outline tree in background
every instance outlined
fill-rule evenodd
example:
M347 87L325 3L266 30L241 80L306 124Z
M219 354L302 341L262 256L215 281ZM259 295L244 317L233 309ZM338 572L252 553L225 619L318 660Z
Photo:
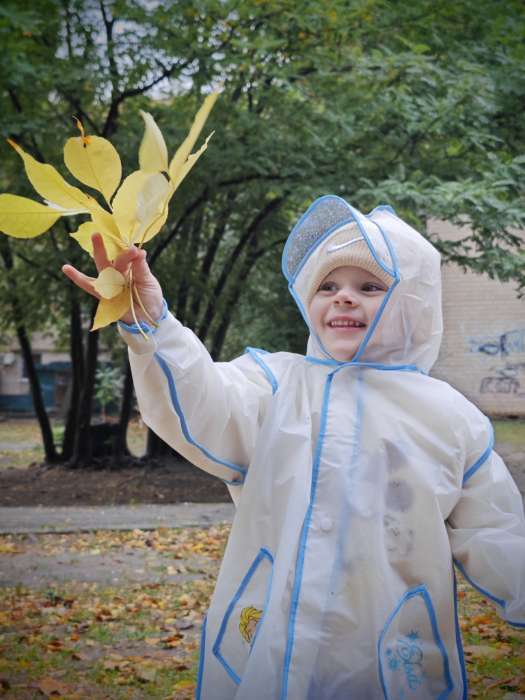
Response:
M473 232L459 243L434 241L446 259L525 286L524 260L514 230L525 228L524 172L523 75L525 14L521 2L415 0L409 5L387 0L316 2L305 0L231 0L171 1L155 4L139 1L38 0L26 9L12 0L0 10L0 30L6 48L0 57L2 130L39 158L57 165L64 140L73 132L72 115L81 118L88 131L110 138L125 157L125 172L131 171L142 129L138 109L152 111L172 148L182 139L203 93L222 83L223 91L208 124L217 130L204 157L177 195L166 228L148 251L173 313L197 332L215 359L239 353L246 344L302 351L306 333L280 276L280 252L290 226L313 198L328 192L339 194L363 211L385 202L422 231L431 216L471 225ZM15 329L25 357L48 460L69 460L72 465L89 464L92 405L100 334L85 331L94 308L58 272L63 261L85 266L76 243L67 236L81 222L71 222L71 231L56 226L51 240L28 242L0 239L3 266L0 328ZM69 347L73 365L73 389L61 454L57 451L30 364L30 333L45 326L57 329ZM5 147L0 189L27 195L26 184L17 159ZM123 452L133 389L128 366L122 400L120 447ZM108 347L118 343L112 328L101 336Z
M122 376L119 368L106 364L102 366L99 366L96 372L96 380L94 397L100 408L101 417L104 422L107 420L107 407L118 402L122 389Z

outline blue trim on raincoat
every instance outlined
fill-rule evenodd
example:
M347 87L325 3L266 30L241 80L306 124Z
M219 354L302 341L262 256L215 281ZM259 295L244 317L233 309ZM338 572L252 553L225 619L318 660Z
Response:
M245 350L245 354L249 354L252 358L263 370L269 382L272 387L272 394L275 394L278 389L278 382L275 376L271 370L268 366L262 359L259 354L269 354L268 352L261 349L255 348L248 346Z
M468 700L468 680L465 662L460 628L459 624L458 609L457 584L456 574L454 569L452 568L454 588L454 608L455 624L456 644L458 653L463 684L463 696L462 700Z
M462 485L464 486L468 480L472 477L485 462L491 454L494 446L494 431L491 423L489 421L491 436L490 434L489 442L488 446L478 460L470 467L466 470L463 479Z
M206 630L207 615L206 617L205 615L201 631L200 650L200 654L198 671L197 686L196 691L195 700L200 700L201 696L202 688L202 679L204 670L205 656Z
M506 612L507 602L503 599L498 598L478 584L468 575L463 565L455 558L453 560L455 565L460 571L466 580L483 595L491 600L503 609L504 613ZM525 623L517 622L512 621L506 618L502 618L511 626L519 628L525 628Z
M118 325L124 330L130 333L135 334L141 334L141 328L143 332L147 334L153 334L157 331L157 327L151 325L144 321L139 321L138 325L135 323L131 324L127 324L122 321L118 321ZM168 311L167 301L163 299L162 311L160 316L156 322L159 323L167 317Z
M284 659L283 678L280 700L285 700L288 692L288 677L293 649L296 619L304 565L306 543L308 535L316 493L322 447L325 436L328 407L330 391L334 375L337 370L327 376L324 391L319 434L316 446L315 455L312 472L312 477L310 497L310 501L302 527L295 569L295 573L289 615L287 640Z
M221 465L225 466L242 475L242 479L226 480L219 477L224 483L232 485L239 485L243 483L247 469L241 466L227 460L223 460L215 456L206 448L195 440L191 434L187 425L182 408L179 401L173 376L166 362L158 353L154 353L154 356L161 369L166 377L173 407L179 418L183 434L186 440L191 444L195 446L209 459Z
M333 359L322 359L307 355L303 357L307 362L338 368L349 366L354 366L373 369L389 371L403 371L420 373L428 377L428 372L421 369L416 365L411 364L401 365L387 365L382 363L370 362L346 362Z
M266 591L262 614L258 622L252 644L253 648L264 619L268 605L272 584L274 559L268 549L263 547L259 551L240 584L228 606L212 649L213 654L223 666L234 682L238 685L242 680L230 665L221 653L220 647L232 612L239 599L240 599L258 567L265 558L269 560L272 568L270 573Z
M418 595L422 598L428 613L435 642L439 649L443 660L444 679L447 685L446 689L435 700L446 700L454 689L454 683L451 676L448 656L446 649L440 636L435 611L426 584L417 585L417 587L407 590L387 620L379 636L377 645L379 672L380 680L384 695L386 700L390 700L384 677L381 661L382 655L381 645L384 637L394 618L404 605L413 597Z

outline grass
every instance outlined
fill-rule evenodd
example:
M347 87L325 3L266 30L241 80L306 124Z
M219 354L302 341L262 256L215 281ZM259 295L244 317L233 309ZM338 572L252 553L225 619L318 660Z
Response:
M227 525L207 529L187 528L178 530L162 529L152 532L107 532L61 535L39 535L29 538L22 535L0 536L0 565L8 571L10 556L38 551L42 555L96 551L113 553L151 548L170 556L173 565L198 568L204 559L209 572L197 581L167 584L152 582L108 586L70 582L41 589L30 589L20 585L2 588L0 599L0 696L3 688L9 700L32 700L54 687L61 689L60 695L69 700L188 700L194 696L198 666L198 648L201 623L208 605L229 530ZM508 693L525 693L525 630L512 628L498 618L492 605L458 576L459 613L470 688L469 697L484 700L500 700Z
M506 443L511 444L516 447L518 451L525 451L525 420L494 420L493 423L495 433L496 449L498 443Z
M44 458L39 428L36 420L27 418L15 418L7 420L0 421L0 442L15 446L0 449L0 469L8 467L25 468L35 462L42 462ZM525 451L525 420L503 420L499 419L493 421L497 450L498 443L506 443L514 446L517 451ZM128 430L128 446L133 455L139 456L143 454L145 450L147 428L138 420L131 421ZM57 435L61 434L63 427L58 421L53 427L53 432Z
M0 420L0 444L4 443L7 447L0 447L0 469L9 467L20 468L27 468L30 464L43 462L44 456L40 431L37 421L33 418L10 418L6 420ZM145 453L147 429L140 420L135 419L129 423L127 438L129 451L136 456L140 456ZM63 425L59 420L53 423L52 428L55 440L59 441L63 433Z
M53 589L57 605L49 607L49 596L42 592L24 589L17 595L10 588L4 589L0 611L3 622L0 634L0 670L1 680L13 700L41 696L37 690L51 680L63 684L64 697L83 699L87 697L114 699L143 698L148 700L189 699L194 691L198 665L196 629L178 639L171 648L169 640L178 633L156 614L156 605L142 607L144 594L141 586L126 586L118 588L69 584ZM166 605L173 592L172 585L156 588L157 599ZM164 618L174 620L171 611L162 613ZM97 623L98 616L106 619ZM202 618L198 613L197 622Z

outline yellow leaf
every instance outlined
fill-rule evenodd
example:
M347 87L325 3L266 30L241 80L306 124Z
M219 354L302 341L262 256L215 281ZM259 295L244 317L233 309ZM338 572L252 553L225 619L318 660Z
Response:
M112 267L108 267L99 272L98 276L93 285L98 294L105 299L112 299L119 295L126 287L126 278L119 271Z
M0 194L0 230L8 235L19 238L32 238L45 232L63 215L56 210L27 198L9 194Z
M147 172L154 172L167 171L168 167L168 156L166 144L159 128L151 114L141 111L140 113L145 123L145 132L139 150L139 161L140 169Z
M60 216L75 216L81 214L85 214L87 210L83 209L67 209L49 200L44 200L44 203L50 208L56 211L62 215Z
M117 245L122 249L128 248L128 244L122 239L117 223L113 215L100 207L100 210L91 212L91 216L94 223L102 229L110 237L112 237L116 245Z
M176 152L169 166L169 173L172 180L176 178L179 170L185 162L198 138L210 112L214 105L219 93L212 93L206 97L194 120L187 137Z
M89 221L80 225L76 232L70 234L79 244L85 250L93 257L93 248L91 238L93 234L98 232L102 235L107 255L110 260L114 260L117 256L125 247L117 245L112 235L98 222Z
M162 228L166 222L168 215L168 207L166 206L163 212L160 212L147 227L144 232L140 239L137 238L136 240L140 240L141 244L145 244L157 234Z
M130 296L129 289L126 288L121 294L109 300L102 298L99 302L93 325L91 329L93 331L106 326L113 322L117 321L130 309Z
M159 231L165 220L162 221L164 213L167 217L167 205L173 193L171 185L161 173L157 173L148 177L137 196L136 209L136 214L139 225L135 231L133 237L133 242L144 242L145 239L149 240L152 236L151 229L156 228L155 233Z
M23 161L28 178L36 191L41 197L54 203L68 210L79 210L87 212L101 207L94 199L77 188L67 183L57 170L53 166L36 161L32 156L28 154L12 140L8 140L9 144L14 148Z
M122 168L120 158L116 150L109 141L101 137L89 135L69 138L64 147L64 162L71 173L81 182L101 192L108 203L120 182L122 174Z
M133 234L135 230L139 225L136 214L138 198L140 192L151 175L141 170L137 170L126 177L116 194L112 203L113 209L113 216L122 237L129 245L133 239Z
M173 193L175 192L197 161L207 148L208 143L214 132L212 132L207 138L205 142L198 151L190 155L186 161L172 180Z

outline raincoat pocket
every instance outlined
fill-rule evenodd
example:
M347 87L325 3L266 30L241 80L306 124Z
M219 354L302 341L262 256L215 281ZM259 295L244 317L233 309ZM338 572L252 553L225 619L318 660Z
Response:
M429 593L425 585L420 585L407 591L389 617L380 635L378 644L379 672L385 700L446 700L450 695L454 686L450 672L448 654L439 633L436 616Z
M273 569L273 557L267 549L261 548L238 587L226 611L213 646L213 653L237 685L241 682L243 672L260 630L264 617L270 594Z

